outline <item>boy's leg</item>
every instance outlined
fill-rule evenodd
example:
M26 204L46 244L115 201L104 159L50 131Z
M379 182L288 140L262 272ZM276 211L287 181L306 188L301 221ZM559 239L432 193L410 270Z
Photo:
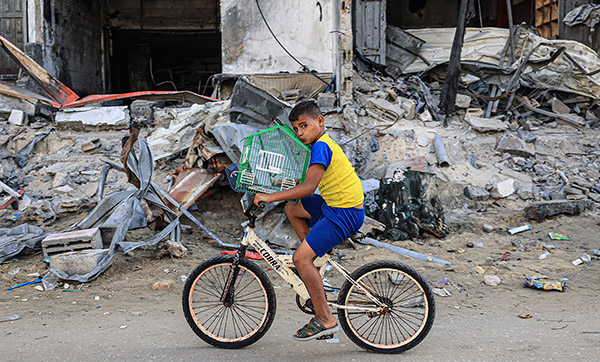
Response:
M311 219L311 215L304 208L300 200L296 202L288 202L285 207L286 216L287 216L289 220L297 234L300 240L304 240L306 237L310 229L306 221Z
M304 283L311 298L315 311L315 316L317 320L323 324L326 328L330 328L336 325L336 320L327 304L321 276L318 270L312 262L318 257L304 238L302 243L293 255L293 261L299 273L301 278Z

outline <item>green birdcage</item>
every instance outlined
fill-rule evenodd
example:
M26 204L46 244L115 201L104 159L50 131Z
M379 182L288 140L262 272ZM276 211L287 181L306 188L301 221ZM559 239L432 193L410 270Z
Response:
M256 133L245 138L236 179L236 190L251 193L272 193L292 188L304 181L310 158L310 148L302 143L287 125L278 125Z

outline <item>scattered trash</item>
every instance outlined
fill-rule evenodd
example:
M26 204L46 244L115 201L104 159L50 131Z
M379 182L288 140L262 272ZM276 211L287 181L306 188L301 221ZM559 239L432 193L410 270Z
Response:
M589 253L595 256L600 256L600 249L593 249L589 251Z
M127 327L127 325L122 325L121 324L120 329L126 329Z
M180 278L181 281L184 282L188 279L188 276L186 275L181 275Z
M9 275L15 275L21 271L21 268L17 268L19 267L15 268L7 273Z
M17 314L15 314L13 315L4 317L0 317L0 322L4 322L17 320L22 318L21 315Z
M524 282L524 287L528 287L536 289L540 289L549 291L550 290L558 290L556 291L564 292L566 282L562 281L556 281L546 280L549 278L545 276L531 276L527 278L525 284Z
M556 232L549 232L548 234L551 240L571 240L571 238L569 234Z
M538 256L539 259L542 260L547 259L548 256L552 254L547 250L546 251Z
M13 221L15 221L19 218L25 213L23 212L13 212L8 215L5 216L5 219Z
M169 289L170 288L177 283L173 280L162 280L164 281L159 281L155 282L152 286L152 289L157 290Z
M493 287L494 287L500 284L501 283L501 279L498 276L494 275L485 275L483 279L484 283Z
M37 279L21 283L11 287L8 287L7 290L10 290L18 288L24 286L30 285L41 282L43 280L40 278Z
M534 317L530 314L520 314L519 317L523 319L528 319Z
M465 289L461 284L457 283L455 283L446 278L435 281L434 283L441 286L451 286L458 290L459 293L462 293Z
M525 245L523 245L522 241L518 239L514 239L512 240L511 241L511 245L512 245L521 250L525 250L527 249Z
M533 229L532 228L532 227L528 225L524 225L522 226L513 228L508 230L511 235L525 231Z
M447 297L452 295L446 288L440 287L433 287L432 289L435 294L441 297Z

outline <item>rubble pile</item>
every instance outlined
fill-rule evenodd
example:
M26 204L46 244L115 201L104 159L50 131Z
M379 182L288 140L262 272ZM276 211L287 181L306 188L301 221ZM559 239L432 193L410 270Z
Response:
M441 245L426 235L441 239L460 230L476 209L481 224L478 233L495 231L488 218L498 218L498 213L486 215L487 209L504 210L503 221L515 216L540 221L557 214L576 214L595 209L600 201L600 161L597 146L600 140L600 102L593 89L600 84L595 74L581 74L581 69L600 68L600 60L577 44L542 41L526 30L520 31L517 49L521 52L514 64L504 64L508 32L496 29L468 31L464 48L475 47L477 51L467 52L454 114L442 114L439 104L446 50L432 37L449 35L424 29L409 32L425 41L417 48L421 56L395 63L392 75L357 61L352 104L337 105L331 93L319 93L316 98L324 113L327 130L346 152L364 183L368 219L358 238L368 236L395 242L411 239L421 245ZM122 97L118 105L87 104L83 107L70 106L43 112L12 108L0 112L0 178L3 182L2 223L10 225L28 223L34 225L22 230L4 228L8 236L0 241L1 262L25 250L41 248L50 261L52 278L85 282L94 279L110 266L116 252L130 252L142 246L162 245L161 253L181 258L188 251L181 239L183 218L191 221L222 247L233 247L237 244L223 241L192 212L199 199L227 189L235 164L239 162L243 138L275 124L289 124L287 117L293 105L315 90L275 89L263 78L265 90L240 77L227 100L188 97L184 102L163 101L164 92L156 99L133 100ZM287 253L299 243L280 206L272 205L257 222L257 233ZM131 241L132 230L154 228L150 239ZM575 67L557 79L548 79L567 62ZM12 96L0 95L5 104L17 104ZM371 238L365 244L381 246L381 242ZM26 245L21 245L30 233L35 235ZM394 245L391 251L405 250ZM240 195L248 203L249 197Z

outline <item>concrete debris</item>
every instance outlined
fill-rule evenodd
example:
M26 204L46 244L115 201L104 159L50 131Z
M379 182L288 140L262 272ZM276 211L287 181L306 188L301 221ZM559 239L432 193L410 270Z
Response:
M501 152L506 152L515 155L525 157L530 157L535 155L535 151L532 145L526 143L521 139L511 134L507 134L497 143L496 149Z
M86 249L98 249L102 248L103 244L99 228L93 228L61 233L51 234L42 240L42 248L45 258L59 253L63 253L67 251L74 251Z
M27 118L24 112L20 110L16 109L12 110L8 119L8 122L17 126L23 126L27 125Z
M490 193L483 188L482 187L472 186L469 185L464 188L464 195L468 198L472 200L483 201L488 200L490 197Z
M470 118L465 118L470 125L474 129L479 132L502 132L508 130L508 125L498 118L469 117Z
M84 275L93 271L100 261L104 258L108 251L108 249L95 249L91 250L85 250L68 252L54 255L50 257L50 268L53 268L69 275Z
M577 215L583 212L590 207L590 200L554 200L552 201L545 201L535 202L527 206L524 211L525 216L540 222L546 218L562 214L573 215Z
M496 199L505 198L511 195L516 192L515 180L510 178L503 180L494 179L489 183L487 188L489 188L491 196Z
M130 121L129 108L126 106L107 106L105 107L85 107L63 110L57 112L55 119L58 129L68 129L80 131L109 130L113 130L126 129L129 125Z

